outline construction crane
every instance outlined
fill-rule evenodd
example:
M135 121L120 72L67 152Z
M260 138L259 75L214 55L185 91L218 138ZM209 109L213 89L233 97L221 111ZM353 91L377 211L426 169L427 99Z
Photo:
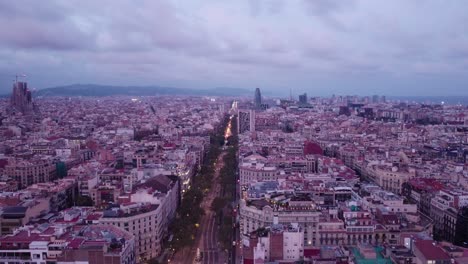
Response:
M15 77L15 78L14 82L17 83L19 78L25 78L28 76L24 74L17 74L13 76ZM33 95L36 91L37 93L37 89L35 88L29 88L29 89Z
M16 74L15 77L15 82L17 83L18 82L18 78L24 78L27 76L24 74Z
M0 74L0 76L14 77L16 78L12 81L17 82L18 82L18 81L19 78L23 78L27 76L24 74Z

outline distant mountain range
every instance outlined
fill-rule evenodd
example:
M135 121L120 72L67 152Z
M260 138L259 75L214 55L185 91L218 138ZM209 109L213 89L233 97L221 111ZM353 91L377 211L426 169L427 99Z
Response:
M62 86L42 89L35 91L33 95L35 97L48 96L63 96L67 97L80 96L94 96L98 97L105 96L123 95L130 96L144 96L167 95L181 95L204 96L235 96L252 95L254 91L240 88L225 88L225 87L210 89L193 89L169 87L151 86L118 86L89 84L74 84L72 85Z

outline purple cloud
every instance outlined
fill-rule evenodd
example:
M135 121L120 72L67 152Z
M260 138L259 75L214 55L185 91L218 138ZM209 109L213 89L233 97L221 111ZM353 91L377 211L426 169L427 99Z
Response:
M343 78L360 76L359 87L368 78L374 86L376 73L382 76L382 84L394 78L409 79L425 73L443 80L450 78L460 85L466 82L468 30L468 3L460 1L447 3L435 0L421 1L307 0L177 1L162 0L122 1L102 0L30 1L0 1L0 73L8 74L23 70L30 73L31 79L43 87L71 82L102 82L114 84L168 84L182 82L190 88L190 78L200 86L238 86L263 85L278 89L291 83L304 89L312 89L309 84L327 77ZM9 90L9 78L0 78L0 89ZM384 84L382 89L393 91L394 87ZM345 91L357 85L349 82L350 88L341 87ZM337 82L328 82L329 87Z

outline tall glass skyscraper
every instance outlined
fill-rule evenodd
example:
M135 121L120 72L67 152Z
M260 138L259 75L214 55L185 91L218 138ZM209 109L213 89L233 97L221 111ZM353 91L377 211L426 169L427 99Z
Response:
M254 102L255 106L257 109L261 107L262 102L261 93L259 88L256 88L255 93Z

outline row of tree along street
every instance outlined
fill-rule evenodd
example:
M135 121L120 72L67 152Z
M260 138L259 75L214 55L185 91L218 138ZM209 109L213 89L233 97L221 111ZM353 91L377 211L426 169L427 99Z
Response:
M235 207L236 193L236 173L238 165L237 158L238 143L237 126L236 118L234 116L231 120L231 127L232 135L227 139L226 152L223 158L223 163L224 165L220 171L221 196L214 199L211 206L211 209L216 212L218 225L220 225L219 240L225 249L230 249L233 241L232 233L233 227L233 211Z
M201 203L206 194L212 189L212 181L215 171L215 163L221 152L221 149L224 143L224 129L226 128L229 121L229 116L226 116L221 125L219 125L215 131L210 137L210 147L205 157L200 170L192 181L191 188L184 193L183 192L181 204L177 210L177 216L171 224L170 227L170 231L173 236L169 244L170 248L175 251L181 248L192 245L195 239L201 217L205 213L201 207Z

